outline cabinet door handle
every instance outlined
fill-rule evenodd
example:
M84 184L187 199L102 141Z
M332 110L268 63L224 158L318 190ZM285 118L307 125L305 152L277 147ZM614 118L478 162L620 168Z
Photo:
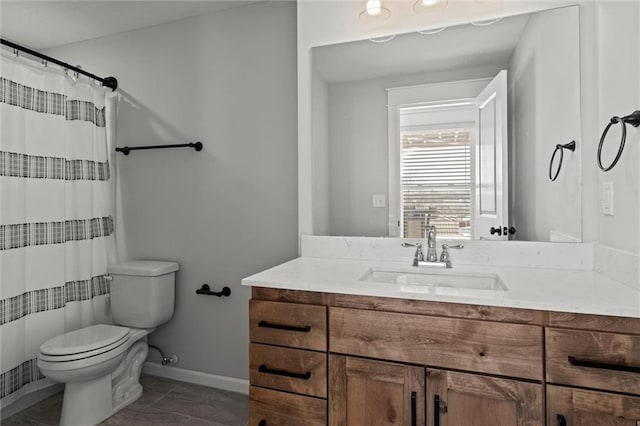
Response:
M283 330L301 332L307 333L311 330L311 326L293 326L284 324L270 323L263 320L258 323L258 327L265 328L269 328Z
M267 421L263 419L259 421L258 426L267 426Z
M584 367L617 371L620 371L636 373L640 373L640 367L616 364L603 363L594 361L580 360L572 356L568 356L568 362L573 366Z
M558 425L559 426L565 426L567 425L566 418L561 414L557 414L556 419L557 417Z
M434 426L440 426L440 398L439 394L435 394L434 397L434 407L433 405L434 413Z
M312 373L308 371L304 373L299 373L291 372L284 370L269 369L265 364L259 365L258 371L262 373L268 374L279 375L294 378L306 380L310 379Z
M415 391L411 391L411 426L417 426L417 395Z

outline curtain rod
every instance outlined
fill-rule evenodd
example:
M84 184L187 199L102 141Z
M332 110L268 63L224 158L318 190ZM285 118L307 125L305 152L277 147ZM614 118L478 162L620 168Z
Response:
M33 50L17 44L0 37L1 44L24 52L28 54L42 59L60 66L91 78L102 83L103 86L116 90L118 83L115 77L111 77L102 78L81 69L77 67L48 56Z

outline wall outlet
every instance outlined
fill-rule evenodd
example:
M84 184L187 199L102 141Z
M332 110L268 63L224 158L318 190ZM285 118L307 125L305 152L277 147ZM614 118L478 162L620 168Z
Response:
M385 194L374 194L372 197L372 204L374 208L384 208L386 205L386 198Z
M602 183L602 213L607 216L614 216L614 186L612 181Z

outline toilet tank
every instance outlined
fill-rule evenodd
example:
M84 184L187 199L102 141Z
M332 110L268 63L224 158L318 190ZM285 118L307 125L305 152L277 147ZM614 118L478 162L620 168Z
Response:
M175 272L180 268L176 262L143 260L138 260L109 265L108 272L112 277L111 286L111 306L114 324L137 328L152 328L167 322L172 316L174 311L175 289Z

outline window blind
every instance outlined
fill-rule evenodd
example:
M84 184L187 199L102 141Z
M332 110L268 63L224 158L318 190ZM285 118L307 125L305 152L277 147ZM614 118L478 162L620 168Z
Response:
M402 132L401 180L403 236L409 238L424 238L426 226L435 225L439 236L462 238L469 238L470 232L471 194L470 183L470 129L447 129L440 131L418 132Z

